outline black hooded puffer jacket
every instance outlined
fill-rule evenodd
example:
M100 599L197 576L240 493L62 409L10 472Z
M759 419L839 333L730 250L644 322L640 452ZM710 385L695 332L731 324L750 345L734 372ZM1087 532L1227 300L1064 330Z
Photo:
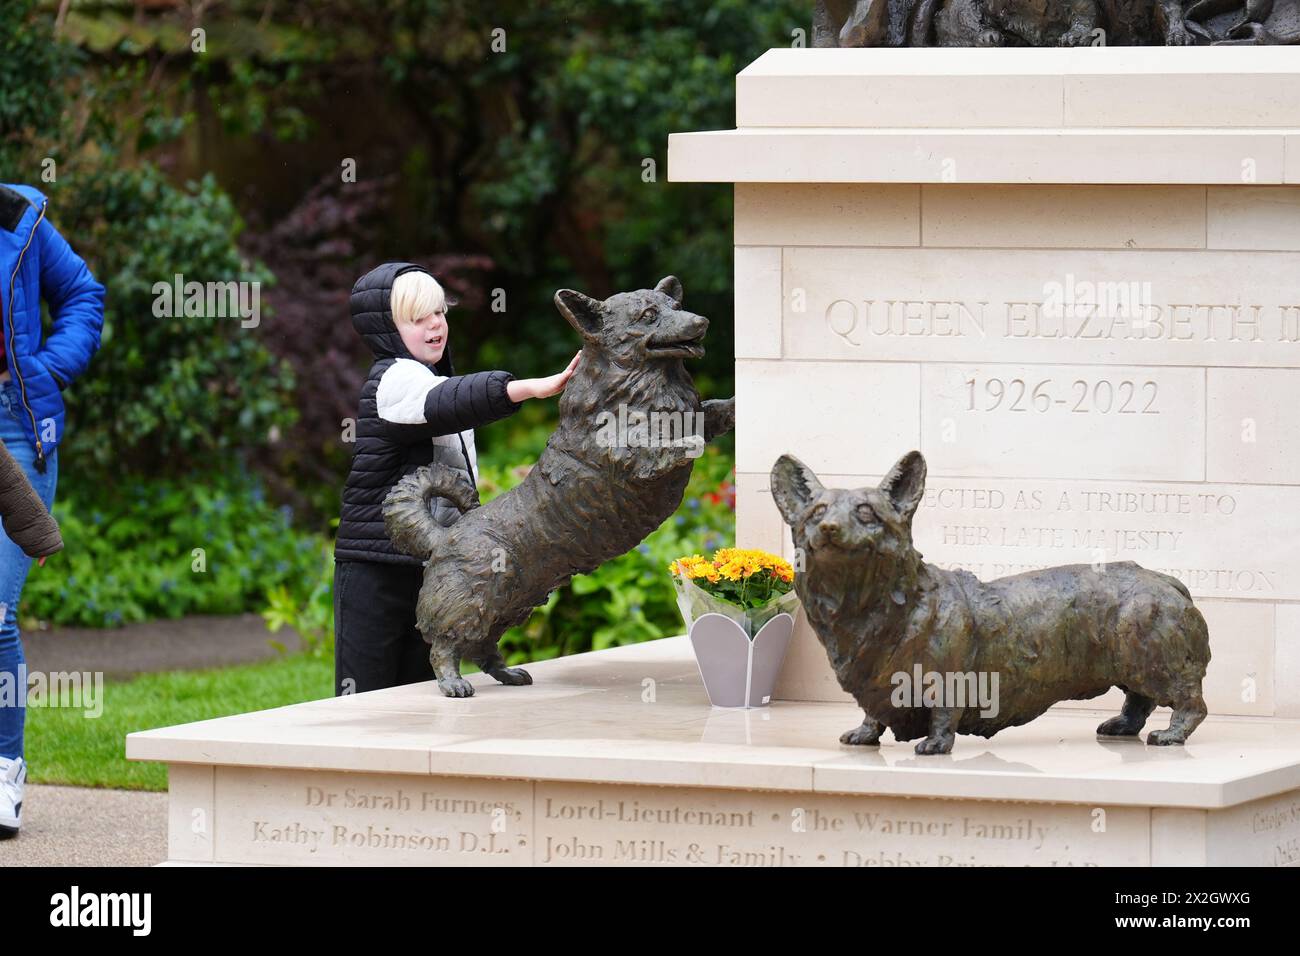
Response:
M404 346L392 316L390 298L393 281L405 271L428 271L409 263L387 263L370 271L355 284L351 296L352 323L377 357L361 390L356 426L354 456L344 490L335 550L337 561L355 560L412 565L422 565L422 559L399 552L387 537L382 512L383 501L395 483L419 467L436 461L464 471L476 485L477 472L472 429L509 416L521 406L508 398L506 384L515 377L507 371L490 371L454 376L448 343L439 362L432 367L415 359ZM431 503L435 520L446 528L461 514L450 501L435 497Z

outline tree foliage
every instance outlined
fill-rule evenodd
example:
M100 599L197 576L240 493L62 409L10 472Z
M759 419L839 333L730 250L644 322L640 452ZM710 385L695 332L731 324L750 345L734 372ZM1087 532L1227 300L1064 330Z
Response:
M52 17L27 0L4 14L17 28L0 33L0 62L7 79L0 97L0 143L4 143L3 179L36 185L50 198L49 218L87 261L108 292L102 344L86 375L68 389L69 426L64 445L65 481L90 487L130 472L184 472L199 465L239 471L244 457L294 421L291 372L238 317L155 315L155 285L180 275L192 281L268 283L272 276L263 266L248 261L236 244L242 221L230 199L210 175L196 182L174 183L155 163L138 157L178 134L185 120L169 115L163 103L141 96L146 63L135 61L86 67L75 47L54 38Z
M327 514L350 455L342 427L370 357L347 323L346 294L357 275L387 258L428 262L463 301L452 313L451 337L458 369L507 368L519 375L546 374L564 365L576 342L550 301L556 288L575 287L598 298L677 274L686 289L686 307L712 318L706 359L692 366L705 393L726 393L731 379L731 187L667 182L667 143L670 132L733 126L735 73L769 47L789 45L811 18L806 0L493 0L340 0L312 5L233 0L211 5L110 2L71 6L61 43L51 39L51 10L20 0L19 28L3 38L0 91L0 152L6 177L34 180L44 156L58 159L59 181L49 186L54 219L110 286L108 335L88 377L70 389L69 456L104 468L183 469L207 461L268 469L277 496L311 500ZM151 316L152 285L180 273L199 280L263 280L268 313L257 331L229 321L161 322ZM356 164L356 182L340 174L345 160Z

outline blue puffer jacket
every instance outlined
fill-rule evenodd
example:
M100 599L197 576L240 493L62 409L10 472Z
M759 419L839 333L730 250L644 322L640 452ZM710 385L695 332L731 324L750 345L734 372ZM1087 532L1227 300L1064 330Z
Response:
M65 410L61 391L85 370L99 345L104 313L105 289L46 217L47 198L29 186L0 184L0 328L4 341L5 362L22 405L21 424L37 453L36 467L44 473L47 460L63 436ZM54 322L51 333L42 341L41 301L44 297Z

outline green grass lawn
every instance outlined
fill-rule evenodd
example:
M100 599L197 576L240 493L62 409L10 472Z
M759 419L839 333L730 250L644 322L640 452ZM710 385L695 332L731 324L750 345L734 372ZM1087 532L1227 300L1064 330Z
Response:
M208 670L156 673L121 682L104 682L101 716L92 719L73 707L27 707L25 754L29 767L29 782L37 783L164 791L167 787L166 764L125 760L125 735L131 732L266 709L333 696L333 658L313 658L299 653L263 663Z

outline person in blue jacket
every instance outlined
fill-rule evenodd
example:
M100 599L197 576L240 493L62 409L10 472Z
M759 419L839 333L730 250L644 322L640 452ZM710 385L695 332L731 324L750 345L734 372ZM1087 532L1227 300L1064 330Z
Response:
M61 392L86 369L99 345L104 313L105 289L47 218L47 198L29 186L0 184L0 441L24 471L47 509L53 505L58 466L57 448L63 436L65 410ZM23 748L25 672L23 647L17 625L17 607L32 559L0 529L0 839L18 832L26 773ZM53 322L49 335L42 335L41 300L47 302Z

